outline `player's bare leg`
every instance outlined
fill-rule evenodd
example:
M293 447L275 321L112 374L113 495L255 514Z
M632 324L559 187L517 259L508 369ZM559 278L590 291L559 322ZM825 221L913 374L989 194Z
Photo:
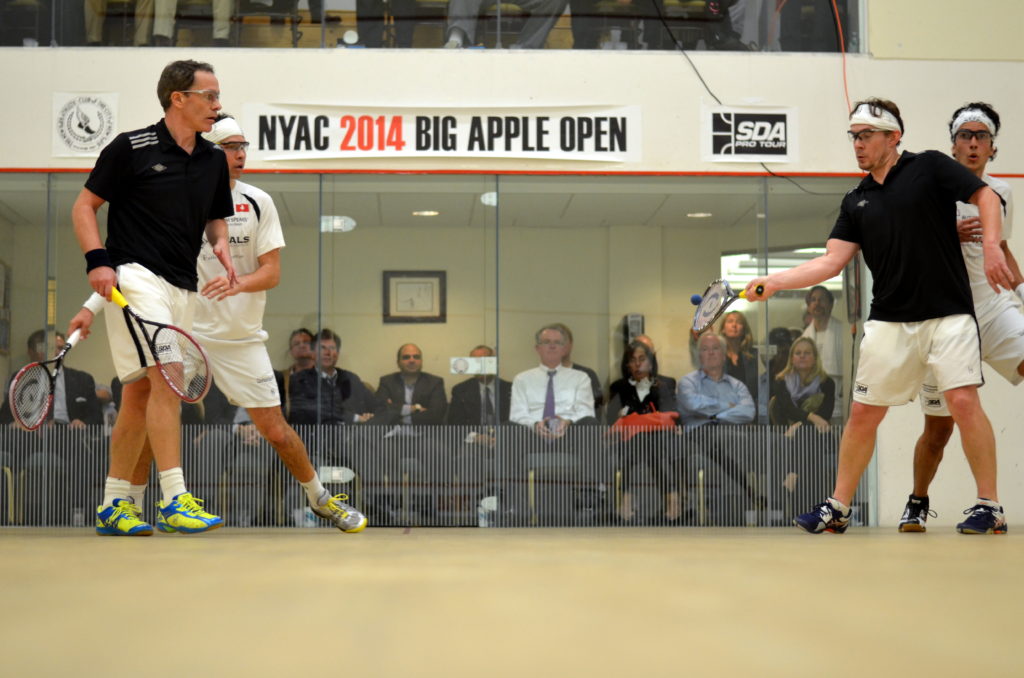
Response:
M364 529L367 523L365 516L344 501L349 498L342 494L332 497L320 484L308 455L307 448L292 427L285 420L279 406L260 408L247 408L250 417L259 432L274 448L289 471L300 483L307 492L307 497L314 513L330 522L344 532L358 532Z
M996 451L994 434L990 423L981 406L976 386L960 387L944 392L949 410L960 431L963 448L977 485L978 497L998 502L997 486Z
M943 458L944 450L954 429L954 421L952 417L926 415L924 430L915 445L913 468L913 494L920 497L928 496L928 489Z

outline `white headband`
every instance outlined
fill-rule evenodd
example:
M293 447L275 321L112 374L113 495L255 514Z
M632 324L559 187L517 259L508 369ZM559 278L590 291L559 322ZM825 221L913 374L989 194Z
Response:
M228 138L234 136L244 136L243 132L238 123L234 118L225 118L215 123L210 131L202 134L203 138L213 143L219 143Z
M961 126L968 122L979 122L985 125L994 137L996 132L996 127L994 123L982 110L975 108L969 108L962 111L954 120L951 127L951 134L954 136Z
M850 117L850 125L861 124L868 125L878 130L895 131L902 131L896 117L890 112L882 108L876 106L875 108L881 112L880 116L873 115L870 104L861 104Z

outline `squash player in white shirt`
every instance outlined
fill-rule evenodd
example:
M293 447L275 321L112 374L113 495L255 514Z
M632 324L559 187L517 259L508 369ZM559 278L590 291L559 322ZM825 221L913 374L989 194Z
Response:
M953 157L987 183L1003 200L1002 247L1018 293L1002 290L996 293L986 280L981 242L981 230L977 207L967 203L957 202L957 223L981 337L982 359L995 371L1012 384L1017 385L1024 381L1024 308L1019 297L1024 291L1024 281L1017 263L1006 244L1012 230L1013 208L1011 190L1007 183L986 173L987 163L996 157L995 139L1001 125L998 113L988 104L976 102L961 107L954 112L949 126ZM924 532L930 511L928 489L936 473L954 425L942 393L936 389L933 375L929 374L922 387L920 401L925 417L925 428L915 446L913 488L898 526L899 532Z
M262 326L267 290L277 286L280 278L280 250L285 244L277 211L271 197L264 191L239 181L244 170L248 143L235 118L222 114L211 130L203 136L224 151L227 156L235 214L227 219L231 255L239 281L232 287L225 276L214 267L220 265L205 239L197 263L200 293L193 323L193 333L207 351L216 384L232 403L245 408L258 431L273 446L288 469L304 489L313 512L345 532L360 532L368 523L364 515L345 502L347 495L331 496L319 480L303 442L284 418L272 365L264 344L268 336ZM138 503L144 491L151 458L148 443L132 476L133 495ZM81 313L97 310L91 298ZM157 528L169 532L174 530L159 520Z

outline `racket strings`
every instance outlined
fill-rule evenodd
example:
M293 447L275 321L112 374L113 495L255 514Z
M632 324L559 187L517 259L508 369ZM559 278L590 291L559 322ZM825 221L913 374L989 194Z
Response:
M195 402L204 396L208 388L210 380L209 367L205 356L197 344L185 333L175 328L165 327L159 329L154 337L159 367L170 386L186 401Z
M48 370L39 362L25 369L11 385L10 402L12 413L22 426L31 429L37 427L45 417L49 409L50 399L50 376Z

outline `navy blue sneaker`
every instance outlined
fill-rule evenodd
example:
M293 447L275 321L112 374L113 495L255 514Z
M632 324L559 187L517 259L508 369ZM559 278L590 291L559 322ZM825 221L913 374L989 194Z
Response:
M898 532L925 532L928 516L937 517L937 513L930 510L928 497L918 497L914 495L910 495L903 514L899 522L898 527Z
M849 510L845 514L834 508L827 500L815 506L810 512L799 515L793 520L793 524L812 534L816 534L826 531L841 534L845 532L848 526L850 517Z
M955 527L958 532L964 534L1005 534L1008 529L1002 507L994 507L983 504L978 504L964 511L969 517Z

